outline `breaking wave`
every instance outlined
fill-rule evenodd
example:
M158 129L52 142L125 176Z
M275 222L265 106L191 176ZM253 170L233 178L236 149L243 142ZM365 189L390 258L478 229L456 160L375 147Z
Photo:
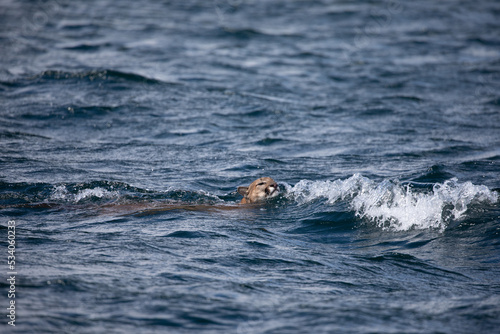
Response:
M423 229L432 228L444 230L451 221L457 221L464 218L471 205L482 204L492 204L498 202L498 194L483 185L475 185L470 182L461 183L455 178L444 182L419 188L415 183L402 184L396 181L386 180L378 183L357 173L348 179L331 181L316 181L302 180L293 186L285 185L287 196L300 204L304 204L321 199L325 199L329 205L342 201L346 201L359 218L371 221L381 228L402 231L412 229Z

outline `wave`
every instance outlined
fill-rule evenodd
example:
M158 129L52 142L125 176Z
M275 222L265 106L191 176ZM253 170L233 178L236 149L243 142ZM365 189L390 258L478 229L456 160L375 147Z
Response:
M378 183L358 173L347 179L331 181L315 181L303 180L292 186L285 184L287 197L301 204L305 204L325 198L328 204L332 204L342 201L347 201L351 209L355 212L357 217L374 223L380 228L401 231L413 229L426 229L430 228L444 230L451 221L457 221L463 219L471 206L479 204L492 204L497 202L499 198L498 194L483 185L475 185L470 182L459 183L456 178L421 189L412 183L404 184L397 181L385 180Z
M182 85L182 83L162 80L149 77L141 74L110 69L94 69L92 70L71 72L73 71L55 70L46 70L40 73L35 74L31 76L14 79L10 81L0 81L0 86L4 86L10 88L14 88L32 86L33 84L37 84L72 81L83 82L87 81L93 83L97 82L118 83L123 83L155 85L166 85L175 86Z
M125 183L110 181L94 181L85 183L64 183L58 184L36 183L10 183L0 182L0 208L14 207L18 206L23 207L37 207L44 204L59 205L86 204L97 204L97 205L113 203L131 203L145 201L168 201L174 203L180 202L194 204L212 204L224 202L219 196L203 191L196 191L168 188L163 191L151 190L135 187ZM229 199L234 199L230 195Z
M144 76L139 74L108 69L103 69L99 70L95 70L80 72L70 72L55 70L47 70L34 77L43 80L55 80L78 79L86 79L90 81L102 80L103 81L125 81L155 84L160 84L165 82Z
M360 220L371 223L385 230L405 231L413 229L437 229L443 231L453 222L459 222L470 217L475 211L484 211L485 206L499 202L499 193L483 185L475 185L470 182L459 182L454 177L442 183L401 182L390 180L377 182L356 173L351 177L344 180L324 181L302 180L293 186L282 183L285 189L282 195L271 202L270 207L282 207L294 202L299 205L306 205L315 211L320 209L315 204L324 200L327 206L332 206L326 211L335 211L340 208L337 204L351 212ZM45 204L66 206L85 204L99 205L150 202L179 203L215 205L238 202L239 198L235 191L225 195L217 195L202 191L185 190L169 188L163 191L143 189L131 186L125 183L108 181L95 181L86 183L42 184L6 183L0 182L0 207L44 207Z

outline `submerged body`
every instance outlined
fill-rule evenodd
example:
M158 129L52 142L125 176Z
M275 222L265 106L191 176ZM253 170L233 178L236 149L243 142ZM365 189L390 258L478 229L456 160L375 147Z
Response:
M102 205L96 205L74 204L70 206L50 202L25 204L14 206L19 207L42 209L46 209L75 208L93 211L106 215L112 214L127 215L147 215L176 210L193 211L221 211L239 209L243 207L238 204L230 205L221 205L199 204L180 202L173 202L155 201L153 202L138 202L116 203L110 203ZM262 177L251 183L248 187L244 186L238 187L237 190L243 197L240 204L257 204L263 202L267 199L279 195L279 188L276 182L270 177Z
M174 210L199 211L211 211L240 209L242 205L217 205L177 203L175 204L169 203L167 204L159 203L149 204L145 207L141 208L141 204L137 204L127 205L129 213L138 214L151 214ZM270 198L276 197L279 193L279 186L271 177L262 177L252 182L248 187L244 186L237 187L237 192L243 196L243 198L240 202L240 204L256 204L261 203ZM121 210L114 205L111 206L111 211L115 212Z

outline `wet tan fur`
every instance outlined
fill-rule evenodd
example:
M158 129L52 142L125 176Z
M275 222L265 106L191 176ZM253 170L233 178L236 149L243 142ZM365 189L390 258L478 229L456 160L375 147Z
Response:
M240 203L243 204L247 204L260 202L272 197L276 196L279 192L279 188L276 182L272 178L268 177L263 177L258 179L253 182L247 187L238 187L238 193L244 196Z

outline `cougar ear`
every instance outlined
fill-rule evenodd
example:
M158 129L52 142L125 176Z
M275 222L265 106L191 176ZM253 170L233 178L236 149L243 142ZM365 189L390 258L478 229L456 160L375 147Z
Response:
M244 197L246 197L248 194L248 187L242 186L237 188L237 192Z

